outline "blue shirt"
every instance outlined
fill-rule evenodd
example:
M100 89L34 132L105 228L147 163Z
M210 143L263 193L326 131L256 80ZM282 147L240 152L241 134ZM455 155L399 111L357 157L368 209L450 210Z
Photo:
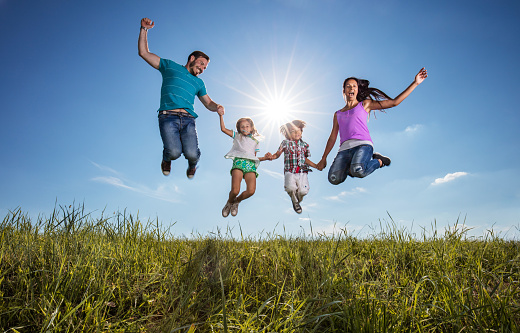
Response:
M197 119L198 115L194 111L194 102L195 96L201 97L207 94L204 82L199 78L190 73L186 67L167 59L161 58L159 68L163 78L161 92L160 107L158 111L183 108Z

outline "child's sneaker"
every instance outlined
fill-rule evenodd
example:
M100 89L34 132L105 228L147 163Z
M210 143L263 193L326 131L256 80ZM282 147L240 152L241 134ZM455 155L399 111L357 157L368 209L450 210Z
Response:
M373 159L376 159L381 160L382 164L381 167L388 166L391 164L391 159L388 157L382 155L376 152L372 156Z
M236 216L238 212L238 208L239 202L234 202L231 206L230 212L232 216Z
M222 215L223 217L227 217L229 215L232 204L228 203L230 202L228 201L222 210Z
M300 205L297 201L292 201L293 208L296 213L300 214L302 213L302 209Z

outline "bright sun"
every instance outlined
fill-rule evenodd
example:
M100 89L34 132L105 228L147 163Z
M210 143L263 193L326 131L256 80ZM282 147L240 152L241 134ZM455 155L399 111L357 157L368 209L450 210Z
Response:
M284 136L280 133L280 127L286 123L296 119L302 119L309 124L311 115L321 113L309 110L307 106L319 98L315 96L308 98L315 81L311 82L304 82L305 70L309 65L300 65L298 71L291 71L294 53L290 55L289 63L281 63L273 55L271 72L268 66L257 66L258 75L246 74L240 71L236 72L246 85L235 86L229 85L228 87L249 99L246 104L228 105L244 111L244 115L252 118L258 131L266 140L267 146L271 140L278 141Z
M282 125L280 124L287 122L292 112L292 105L285 99L276 98L276 99L269 100L265 101L265 113L266 117L270 119L273 123Z

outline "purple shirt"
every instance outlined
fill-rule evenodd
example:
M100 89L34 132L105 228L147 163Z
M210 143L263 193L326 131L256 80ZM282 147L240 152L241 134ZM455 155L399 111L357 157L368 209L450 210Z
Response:
M340 145L344 142L351 139L362 140L368 141L372 142L367 126L368 114L364 108L361 101L355 107L349 110L345 111L337 111L336 113L337 121L339 126L340 140Z

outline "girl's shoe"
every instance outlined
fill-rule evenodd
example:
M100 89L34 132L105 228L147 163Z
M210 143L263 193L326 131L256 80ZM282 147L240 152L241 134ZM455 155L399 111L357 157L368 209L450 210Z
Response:
M239 202L234 202L231 206L230 212L232 216L236 216L238 212L238 208Z
M380 167L389 166L391 163L391 159L388 157L382 155L376 152L372 156L373 159L376 159L381 160L382 164L382 166Z
M231 207L232 207L232 204L228 203L230 202L228 201L222 210L222 215L223 217L227 217L229 215Z

